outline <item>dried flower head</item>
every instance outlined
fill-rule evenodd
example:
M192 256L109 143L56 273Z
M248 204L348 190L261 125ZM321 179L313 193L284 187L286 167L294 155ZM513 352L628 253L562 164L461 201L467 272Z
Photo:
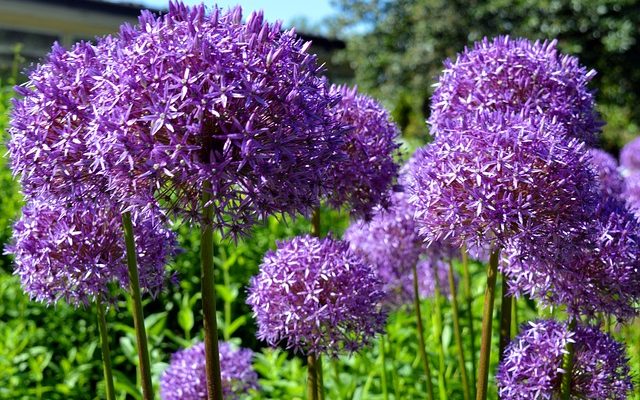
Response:
M618 169L618 164L615 158L611 155L603 150L593 148L588 150L592 167L594 170L598 179L600 191L604 196L622 197L625 190L625 184L624 179Z
M623 345L617 342L613 338L594 327L579 325L575 332L569 332L566 325L552 320L540 320L524 325L522 331L506 349L496 377L500 398L505 400L558 399L563 372L562 363L567 343L574 342L574 364L571 383L571 399L616 400L626 399L632 387L627 356Z
M594 144L602 125L596 112L593 92L586 87L595 75L595 71L584 68L576 57L560 54L556 47L557 41L531 42L526 39L513 39L507 36L500 36L490 40L486 38L458 55L456 61L446 60L444 64L445 68L436 86L431 102L431 114L429 121L434 136L451 133L441 129L452 122L464 120L476 113L485 111L514 112L542 115L555 120L565 128L568 136Z
M640 223L622 200L610 197L604 199L593 216L587 218L579 228L550 237L533 246L513 243L506 253L506 261L502 267L503 272L509 277L510 287L513 293L523 293L540 300L545 304L563 304L571 314L592 316L597 312L612 314L622 319L633 317L638 313L636 305L640 295Z
M260 267L260 273L251 280L247 302L252 308L258 324L258 337L273 346L283 341L288 347L305 354L318 354L327 353L335 356L344 351L353 352L370 343L374 335L383 331L386 317L379 304L384 297L381 282L369 264L350 250L347 242L335 240L330 238L320 239L308 236L303 236L277 243L277 250L267 252Z
M205 367L205 348L204 343L199 343L189 348L178 351L172 355L169 367L163 374L160 381L161 399L166 400L207 400L207 393ZM258 376L252 368L253 351L241 348L236 349L226 342L220 342L219 346L222 386L222 392L225 399L235 400L245 397L250 390L258 388Z
M544 118L534 118L521 114L504 114L496 112L486 112L465 120L460 124L444 125L439 129L446 134L438 137L436 141L417 151L410 173L409 185L410 201L416 208L415 218L421 233L429 242L443 240L479 248L503 246L510 240L535 240L554 235L560 224L569 225L582 222L595 206L595 178L582 142L567 137L562 126Z
M622 149L620 155L620 163L625 172L628 173L640 172L640 138L635 138L635 139L626 144Z
M113 283L125 288L129 281L125 255L125 246L121 223L120 214L107 199L101 199L73 201L35 198L29 201L23 209L22 216L14 226L12 243L5 250L15 257L15 273L20 277L23 288L32 298L51 304L61 299L74 305L87 304L97 297L110 301L109 284ZM141 289L155 296L167 280L165 265L174 254L176 247L176 236L162 225L163 218L150 213L137 213L137 218L133 221Z
M92 126L92 153L97 165L115 165L109 172L111 189L125 199L131 189L154 187L156 197L175 214L193 222L201 221L201 193L210 191L214 200L214 227L229 229L232 236L242 233L256 220L272 213L307 213L317 205L325 184L324 167L337 156L345 127L336 125L330 109L341 99L330 94L315 56L307 53L310 44L299 39L293 30L282 32L280 23L269 24L264 21L262 13L252 13L244 24L240 7L223 12L216 8L207 14L204 5L190 7L171 1L168 13L158 18L144 10L136 27L123 26L118 37L118 57L105 60L103 79L94 103L99 117Z
M345 158L339 162L330 164L328 173L331 190L329 201L335 208L347 204L354 216L365 218L369 217L374 207L380 204L384 206L388 205L388 194L394 181L397 177L399 166L393 161L399 147L396 141L399 135L399 129L391 120L387 111L374 99L357 92L357 87L337 86L333 85L330 90L331 94L341 97L341 101L333 109L336 120L353 128L345 136L345 142L342 148Z

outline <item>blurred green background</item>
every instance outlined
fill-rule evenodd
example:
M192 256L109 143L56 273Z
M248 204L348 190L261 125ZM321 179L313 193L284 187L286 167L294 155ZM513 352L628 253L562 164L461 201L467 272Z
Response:
M597 90L598 105L606 124L601 146L616 155L622 145L638 134L640 119L640 74L637 65L640 54L640 1L573 0L465 1L453 0L396 0L352 1L335 1L337 15L321 27L307 27L310 35L321 35L339 43L324 55L330 72L334 67L340 70L333 78L358 85L364 91L383 101L403 130L405 154L430 139L424 120L428 117L429 97L443 60L486 35L511 34L535 39L558 38L562 51L577 55L585 66L599 71L592 87ZM30 301L21 289L8 257L0 256L0 399L76 399L103 398L102 369L94 309L74 309L64 304L49 307ZM262 390L251 397L258 399L304 399L306 374L304 363L287 351L266 349L254 338L255 326L244 300L248 278L256 273L262 254L278 240L311 230L308 221L270 218L243 242L219 244L216 252L219 316L222 337L258 351L255 368L260 372ZM359 355L323 362L327 399L381 399L384 385L395 400L425 398L412 311L407 307L391 314L383 353L381 342ZM170 267L180 276L180 283L144 303L156 385L171 353L198 340L201 335L199 259L199 233L185 225L177 227L184 250ZM433 298L424 300L423 313L428 326L427 345L435 384L446 382L446 398L462 399L449 302L442 300L443 320L438 319ZM111 307L108 314L117 390L122 398L137 399L135 337L127 304L124 300ZM21 205L19 190L11 175L5 158L0 158L0 244L4 246ZM0 131L6 133L14 84L26 79L17 72L29 66L17 55L12 65L0 73ZM627 343L635 377L640 373L640 335L637 323L626 327L613 327L617 337ZM472 310L462 307L463 314L471 311L479 331L484 281L484 265L473 266ZM344 214L323 210L323 229L339 236L349 222ZM517 302L519 322L549 313L522 299ZM471 336L466 330L462 333L468 347ZM471 372L471 359L467 353L467 370ZM440 368L439 356L444 358L444 368ZM497 398L493 386L489 398ZM474 347L479 348L479 332ZM442 338L442 354L438 340Z

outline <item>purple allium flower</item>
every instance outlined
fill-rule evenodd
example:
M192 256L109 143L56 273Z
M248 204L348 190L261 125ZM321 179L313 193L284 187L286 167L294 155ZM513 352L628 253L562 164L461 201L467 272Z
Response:
M467 49L457 57L456 61L446 60L444 64L445 68L439 80L431 100L431 114L429 121L434 136L450 134L446 126L453 122L463 120L477 112L489 111L510 112L544 115L555 120L566 129L566 135L594 144L602 125L595 110L594 95L586 86L595 75L593 70L587 71L576 57L560 54L556 47L557 41L531 42L526 39L512 39L507 36L500 36L490 40L486 38L474 45L473 49Z
M21 97L13 100L14 105L11 115L10 139L8 146L13 173L20 176L23 192L29 197L37 197L44 194L76 195L78 190L85 192L90 188L105 188L105 178L91 171L91 159L86 157L88 126L94 115L92 105L93 89L101 73L101 64L98 54L108 48L111 42L105 39L99 48L88 43L77 43L69 52L55 43L45 63L36 67L29 75L29 81L23 86L15 88Z
M582 226L564 235L552 236L532 247L515 243L506 251L506 263L500 268L509 277L510 289L516 294L525 293L547 304L565 304L568 312L575 315L582 314L593 316L597 311L614 315L622 319L633 317L637 314L636 304L640 297L640 223L622 200L610 197L604 199L593 216L586 219Z
M638 137L626 144L622 149L620 155L620 162L621 166L625 171L627 173L640 172L640 137Z
M333 110L338 121L354 128L345 135L345 142L342 149L346 156L344 160L330 164L329 171L331 190L329 201L335 208L347 203L353 215L365 218L369 217L373 208L379 204L387 206L389 190L398 173L399 166L394 162L394 156L398 152L399 144L395 143L399 135L399 129L391 120L387 111L375 100L367 96L357 93L357 87L333 86L329 89L331 93L342 98Z
M630 208L634 210L639 219L640 217L640 170L629 174L625 178L625 191L623 196Z
M188 7L178 2L170 2L168 14L158 18L144 10L136 27L124 26L119 35L118 57L105 60L104 80L94 105L100 117L92 127L92 154L97 164L116 165L109 173L112 190L126 198L131 181L134 188L154 186L157 198L175 214L193 222L199 222L202 209L201 193L210 189L215 206L213 225L217 228L229 228L232 236L242 233L256 220L272 213L307 213L318 204L325 182L326 165L336 159L346 127L337 125L330 109L341 99L328 93L328 88L315 56L307 53L310 44L299 39L293 30L282 32L280 23L267 24L260 13L253 13L243 24L241 8L234 8L224 13L215 7L208 15L203 5Z
M574 364L571 383L571 399L616 400L626 399L632 387L627 356L623 345L617 342L613 338L594 327L579 325L575 332L568 332L565 324L551 320L540 320L529 323L505 350L504 358L499 367L496 377L500 398L507 400L554 399L559 398L563 372L562 363L567 342L574 341Z
M608 153L600 149L592 148L588 150L592 167L596 173L599 182L600 192L607 196L622 197L625 190L625 181L618 169L618 164L615 158Z
M163 374L160 381L161 395L162 400L207 400L207 394L205 367L205 348L204 343L199 343L189 348L178 351L172 355L170 366ZM219 342L219 348L222 384L222 391L224 398L232 400L243 398L252 389L258 389L258 376L252 368L253 351L242 348L236 349L226 342Z
M283 341L288 347L305 354L318 354L327 353L336 357L342 351L353 352L368 344L375 334L383 332L386 316L381 307L381 301L384 297L381 282L369 264L350 250L347 242L326 238L321 240L308 235L277 243L277 250L267 252L260 267L260 273L251 280L247 302L252 308L258 324L258 338L274 346Z
M582 222L595 206L596 181L582 142L566 137L563 126L544 118L535 118L521 114L504 114L496 112L486 112L465 120L461 124L443 125L440 129L443 133L436 141L417 151L410 173L410 201L416 208L415 218L421 233L428 242L443 240L460 245L466 242L468 246L484 248L504 245L515 238L535 240L553 235L558 229L558 224L569 225Z
M421 297L426 298L430 298L435 296L436 284L441 296L449 297L451 292L449 287L448 274L449 266L447 261L433 257L421 260L417 265L417 271L419 282L419 292ZM409 288L405 288L407 291Z
M61 299L74 305L87 304L97 297L110 300L108 284L113 283L125 288L129 282L124 239L119 212L107 201L103 199L68 201L64 200L56 201L52 198L37 198L29 201L23 209L22 216L14 226L12 243L5 250L15 257L15 274L19 275L24 289L32 298L51 304ZM176 236L162 225L163 218L155 214L139 212L133 221L141 289L154 295L161 289L166 281L165 265L175 252Z

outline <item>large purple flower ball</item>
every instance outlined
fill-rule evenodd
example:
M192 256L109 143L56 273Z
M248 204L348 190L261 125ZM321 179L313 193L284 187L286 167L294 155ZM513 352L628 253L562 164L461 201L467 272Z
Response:
M205 348L204 343L199 343L189 348L178 351L172 355L169 367L163 374L160 381L160 392L162 400L207 400L207 393L205 367ZM245 397L251 389L258 389L258 376L252 368L252 360L253 354L252 350L242 348L236 349L226 342L219 342L219 348L222 384L222 392L225 399L235 400Z
M328 200L333 206L338 207L346 204L354 216L366 218L372 213L372 209L379 204L385 206L389 203L388 193L398 174L399 166L393 161L398 152L399 143L395 143L399 136L399 129L392 121L387 111L374 99L357 92L357 87L351 88L344 86L332 86L330 92L342 98L333 110L336 119L352 128L346 135L342 150L345 156L341 161L330 164L328 173L330 178L331 193Z
M410 201L416 209L415 218L421 233L429 242L443 240L479 248L505 245L516 238L533 241L555 235L559 225L569 225L581 223L591 213L596 201L595 177L582 142L567 137L563 126L544 118L533 118L524 114L505 114L497 112L486 112L465 120L460 124L445 125L440 128L445 134L438 137L436 141L417 151L411 164L409 184Z
M117 57L104 60L103 82L94 103L99 116L92 128L92 153L97 165L116 165L108 171L112 190L126 199L131 188L153 187L157 198L174 214L192 222L201 222L203 209L202 192L210 192L214 208L213 226L220 229L228 227L231 237L245 232L252 223L272 213L308 213L318 204L325 187L326 166L337 158L346 126L338 125L330 110L341 98L328 93L329 89L314 55L307 53L310 43L304 42L291 30L283 32L280 24L265 23L262 13L253 13L243 22L240 7L224 12L217 8L208 13L203 5L189 7L177 2L170 2L168 14L158 17L144 11L135 27L123 26L118 37Z
M50 198L43 199L37 198L29 201L23 209L21 217L14 226L12 242L5 251L15 257L15 274L19 276L24 289L32 298L51 304L61 299L74 305L89 304L96 298L110 301L109 283L114 283L121 287L126 287L129 281L124 240L120 214L110 201L103 199L67 201ZM176 236L163 226L161 216L147 212L138 212L133 222L141 289L153 295L157 294L167 280L166 264L176 251Z
M450 134L444 127L452 122L459 122L478 112L488 111L515 112L543 115L555 120L566 129L566 135L592 144L596 142L601 126L595 107L593 92L586 87L596 73L592 70L586 70L576 57L560 54L556 47L557 41L531 42L526 39L513 39L507 36L500 36L490 40L486 38L460 54L455 61L447 60L431 100L431 114L429 121L434 136Z
M571 382L571 399L614 400L625 400L632 389L630 371L624 346L608 335L591 326L579 325L575 332L569 332L565 324L551 320L541 320L533 322L529 322L506 349L496 377L500 398L506 400L529 400L533 399L550 400L560 398L560 389L563 373L562 364L568 341L574 341L574 364Z
M258 337L273 346L283 342L286 346L304 354L320 354L325 353L336 356L342 352L353 352L370 343L374 336L383 331L386 317L381 305L384 295L381 282L371 266L349 249L349 243L329 238L319 239L308 235L277 243L277 250L267 252L260 267L260 273L251 280L247 302L251 306L258 325Z

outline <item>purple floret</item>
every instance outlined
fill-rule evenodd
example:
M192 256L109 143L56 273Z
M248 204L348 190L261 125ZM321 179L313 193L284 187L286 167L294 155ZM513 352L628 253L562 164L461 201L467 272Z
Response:
M205 360L205 348L204 343L199 343L189 348L178 351L172 355L170 364L160 379L160 392L162 400L207 400L207 396ZM258 375L252 368L253 351L242 348L235 349L228 342L219 342L219 348L222 384L222 392L225 399L235 400L246 397L250 390L258 388Z
M319 239L308 235L277 243L277 250L267 252L260 267L260 273L251 279L247 303L251 306L258 325L258 338L274 346L282 342L295 351L305 354L328 354L335 356L343 352L354 352L370 343L375 335L384 331L386 316L381 306L384 295L381 282L371 266L349 249L349 243L329 238Z
M584 144L563 134L565 128L547 119L537 119L521 114L505 114L493 112L479 114L456 125L440 127L443 134L436 141L417 151L410 172L409 187L410 201L416 208L415 218L421 233L428 242L444 240L482 249L495 246L505 246L510 240L535 241L555 235L560 225L569 226L583 222L586 215L590 215L596 203L595 177L590 167Z
M571 383L571 399L614 400L625 400L632 389L630 371L624 346L608 335L591 326L579 325L575 332L569 332L565 324L551 320L538 320L524 325L521 332L507 347L496 377L500 398L506 400L557 399L560 395L560 388L563 374L562 365L567 343L574 342L574 364Z
M625 190L625 182L623 177L619 170L617 161L613 156L602 150L593 148L588 151L589 153L591 165L597 176L599 185L600 191L604 196L622 197Z
M450 123L460 122L479 112L487 111L510 112L524 112L528 114L543 115L555 120L565 128L568 136L592 144L596 143L602 124L595 109L594 93L586 87L595 75L595 71L584 68L576 57L560 54L556 47L557 41L531 42L526 39L513 39L506 36L500 36L490 40L486 38L460 54L455 61L447 60L444 64L445 68L437 84L431 102L431 114L429 121L434 136L451 134L446 128Z
M623 147L620 154L620 162L621 166L626 173L636 173L640 172L640 137L631 141L624 146Z
M231 237L243 233L257 220L273 213L309 213L317 204L324 191L326 166L337 158L346 126L336 124L330 109L340 101L339 96L330 95L315 56L307 53L310 43L305 43L291 30L283 32L280 24L267 24L260 13L252 13L243 24L241 8L237 7L224 12L216 7L207 15L204 5L189 7L177 2L170 2L168 14L157 17L144 10L136 27L123 26L118 37L118 57L104 60L104 80L94 104L99 116L92 128L92 155L98 165L116 165L109 172L111 189L125 199L132 188L154 187L156 198L174 214L192 222L201 222L201 193L209 190L214 200L214 228L229 228Z
M399 166L393 161L398 152L399 144L395 142L399 136L399 129L392 121L387 111L375 100L357 92L357 87L351 88L344 86L332 86L330 91L333 95L341 97L341 101L333 109L336 120L353 128L345 136L345 142L342 148L345 157L341 161L330 164L328 173L331 190L328 202L335 207L347 205L354 217L369 218L374 207L378 205L387 206L389 201L388 193L398 174Z
M22 216L14 226L12 243L5 250L15 258L15 274L20 277L23 288L32 298L50 304L63 300L74 305L89 304L96 298L111 301L108 284L113 283L121 287L127 287L129 281L124 240L120 213L106 199L80 200L70 202L36 198L29 201L23 209ZM138 270L141 289L155 296L167 281L166 264L175 253L176 245L175 234L163 226L161 215L141 211L133 221L135 242L138 259Z
M515 242L506 251L506 261L502 268L503 272L509 277L511 291L518 294L523 293L540 300L546 304L565 305L570 314L593 316L598 312L610 314L622 319L630 318L638 314L636 305L640 297L640 223L623 201L615 198L604 198L593 216L585 219L582 225L575 229L546 239L532 246Z

